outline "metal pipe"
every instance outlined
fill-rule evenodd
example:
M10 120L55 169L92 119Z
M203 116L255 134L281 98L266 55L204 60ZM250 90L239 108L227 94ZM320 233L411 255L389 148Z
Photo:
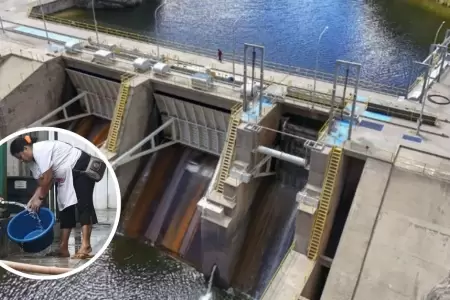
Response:
M46 32L46 36L48 45L50 45L50 41L48 32L46 23L45 16L43 8L41 1L42 0L39 0L38 4L39 4L42 17L45 31Z
M245 113L247 110L247 53L248 45L246 44L244 44L244 70L243 74L244 78L243 82L244 86L243 89L244 87L243 94L244 92L243 99L243 112Z
M305 166L305 159L296 156L283 152L266 147L262 146L258 146L257 151L258 152L272 157L292 163L296 165L303 166Z
M259 105L259 115L262 116L262 101L264 85L264 55L265 53L263 45L260 49L261 49L261 57L260 76L260 86Z
M413 63L411 64L410 73L408 77L408 80L406 88L405 99L408 99L409 91L410 93L410 89L411 85L415 82L412 82L412 78L415 70L415 64Z
M5 32L5 31L2 18L0 15L0 26L3 32L4 34Z
M100 45L99 38L97 23L95 11L95 7L94 0L92 0L92 10L94 22L95 30L96 34L97 46L99 46Z
M441 80L442 73L444 68L444 64L446 59L447 53L447 47L441 45L437 46L441 49L442 53L441 63L439 68L438 79L437 77L437 82L440 82Z
M255 47L253 47L252 52L252 87L251 91L252 103L254 99L254 88L253 88L255 80L255 68L256 56L256 52Z
M233 31L233 51L232 64L233 80L236 81L235 66L235 61L236 43L236 26L237 22L244 16L240 16L239 18L235 20L232 27Z
M358 88L359 84L361 67L360 65L356 65L357 70L356 79L354 90L353 100L351 112L350 121L348 132L348 138L347 138L350 142L352 131L354 118L355 110L357 99Z
M22 272L26 272L43 274L50 275L57 275L66 273L71 271L74 269L68 268L52 267L28 264L9 261L2 260L1 263L2 263L9 267Z
M426 69L426 70L424 78L424 83L422 89L421 98L420 100L422 105L420 114L417 124L416 136L420 134L420 129L423 119L423 115L426 99L426 95L428 90L427 85L427 83L429 75L431 65L427 64L419 63L427 68Z
M332 95L331 99L329 116L328 121L328 130L327 128L328 134L330 134L333 126L334 110L334 105L335 101L337 84L338 72L340 64L340 63L338 60L336 63L334 79L333 86Z
M159 36L158 27L158 22L157 18L158 16L158 12L161 8L167 4L169 3L167 2L163 2L156 8L154 13L155 27L156 37L155 42L157 46L157 57L159 60L160 53L158 37Z
M319 53L320 42L324 33L328 30L328 26L326 26L323 30L319 37L317 46L316 55L316 62L314 76L314 89L313 87L314 94L315 96L316 89L316 85L317 71L318 67Z
M349 71L349 67L347 66L345 79L344 82L344 88L343 92L342 101L343 102L342 105L345 103L346 92L348 83Z
M443 26L446 22L447 21L443 21L437 31L435 35L434 42L433 44L436 44L439 33Z

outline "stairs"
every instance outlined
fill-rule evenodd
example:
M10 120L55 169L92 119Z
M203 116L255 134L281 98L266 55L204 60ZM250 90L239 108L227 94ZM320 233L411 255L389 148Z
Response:
M320 196L319 206L316 212L314 223L313 225L310 239L307 253L307 257L312 260L316 260L319 253L322 236L326 223L329 211L330 202L334 191L336 180L338 173L339 168L342 155L342 149L337 147L333 147L329 158L325 178L323 184L322 190Z
M221 161L220 169L218 178L216 182L215 190L220 193L223 193L225 181L228 177L231 165L234 155L237 133L237 128L241 121L242 104L237 104L231 109L231 113L228 128L227 135L224 147L225 152Z
M126 106L129 95L130 87L130 80L133 75L129 74L124 74L121 78L121 84L117 100L113 117L109 131L108 135L107 144L107 148L109 152L115 153L117 149L117 143L118 137Z

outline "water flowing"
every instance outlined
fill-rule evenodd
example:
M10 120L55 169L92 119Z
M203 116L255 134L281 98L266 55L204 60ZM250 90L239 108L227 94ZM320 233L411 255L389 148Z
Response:
M216 267L218 266L214 265L212 270L211 275L208 282L208 286L207 290L205 294L201 296L199 300L208 300L212 299L212 288L213 280L216 269Z

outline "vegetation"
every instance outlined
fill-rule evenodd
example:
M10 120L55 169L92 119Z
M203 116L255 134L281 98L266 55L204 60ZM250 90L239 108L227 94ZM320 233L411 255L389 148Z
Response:
M450 0L407 0L407 2L411 3L411 4L419 6L429 11L434 13L438 16L443 18L448 19L450 18Z

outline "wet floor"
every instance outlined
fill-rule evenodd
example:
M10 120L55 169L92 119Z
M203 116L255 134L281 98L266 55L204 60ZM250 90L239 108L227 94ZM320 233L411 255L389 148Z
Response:
M80 300L110 300L114 299L133 300L169 300L196 300L206 293L207 285L204 276L192 268L167 256L154 248L124 237L116 237L103 255L85 271L65 279L48 281L35 281L19 277L1 270L3 273L0 277L0 299L19 300L25 299L30 300L36 299L43 300L49 299ZM227 292L213 289L213 300L228 300L249 299L245 296L228 294Z
M10 245L10 255L4 258L6 260L30 264L45 266L54 266L64 268L76 268L81 266L89 260L66 258L46 257L46 254L54 250L58 250L60 233L59 226L59 222L55 226L55 238L53 244L48 248L42 252L33 254L23 253L19 248L14 245ZM116 209L110 209L108 210L96 210L99 223L100 224L94 225L91 237L91 242L94 254L100 251L100 250L106 242L112 230L116 213ZM72 231L69 241L69 252L73 255L81 247L81 229L79 226Z

